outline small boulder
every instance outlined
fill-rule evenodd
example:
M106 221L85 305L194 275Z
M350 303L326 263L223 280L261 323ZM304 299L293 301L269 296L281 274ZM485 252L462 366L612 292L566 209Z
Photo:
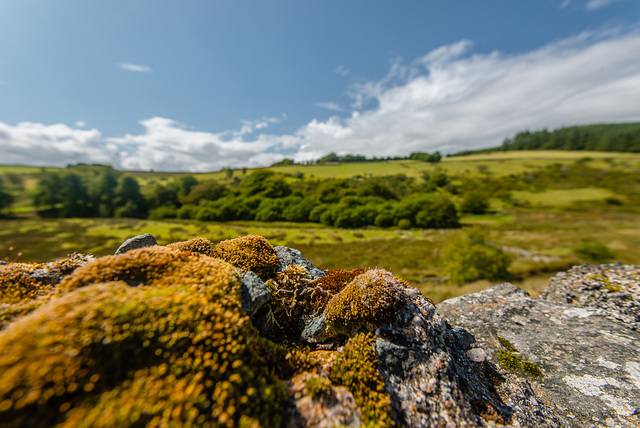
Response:
M255 273L248 271L241 275L242 288L241 288L242 307L251 317L259 310L262 305L268 301L271 295L271 292L260 278Z
M309 273L313 281L314 280L325 276L324 271L312 265L310 261L303 257L299 250L283 246L276 246L275 249L279 265L277 272L283 271L288 267L292 265L299 265L304 267Z
M131 250L158 245L156 240L154 236L150 234L142 234L128 239L123 243L119 246L114 255L117 255L125 253Z

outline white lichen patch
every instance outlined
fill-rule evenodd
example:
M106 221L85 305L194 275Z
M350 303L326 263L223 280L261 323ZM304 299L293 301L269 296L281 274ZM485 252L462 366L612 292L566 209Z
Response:
M594 314L594 312L583 308L576 307L576 308L567 309L562 312L567 316L571 318L587 318Z
M605 360L605 359L601 357L596 360L596 363L601 366L614 370L618 369L622 366L621 365L610 361Z
M625 363L625 365L624 369L630 376L631 381L636 385L636 387L640 388L640 363L632 361Z
M623 385L615 379L611 378L600 378L590 375L579 376L571 375L563 377L563 381L568 385L578 390L583 394L588 396L597 397L602 400L605 404L613 409L620 417L627 417L634 414L635 410L626 399L612 395L604 390L605 387L612 387L618 389L622 389Z

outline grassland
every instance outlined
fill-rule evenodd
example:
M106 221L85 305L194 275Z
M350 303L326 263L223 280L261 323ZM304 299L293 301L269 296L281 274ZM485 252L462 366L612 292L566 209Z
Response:
M25 195L34 187L39 168L0 166L0 174L10 173L22 175L25 193L12 208L17 218L0 220L0 260L10 247L14 247L12 258L18 251L22 252L21 261L45 261L64 256L73 251L92 253L97 256L112 254L121 242L136 234L151 233L163 244L203 236L215 242L248 234L264 235L275 245L285 245L297 248L319 268L384 267L401 276L437 301L485 288L491 283L483 281L457 286L446 283L441 258L442 250L451 236L465 232L466 228L476 226L487 230L493 244L512 249L511 280L535 295L546 285L548 278L556 272L585 261L576 254L575 248L582 243L592 241L606 244L622 263L640 263L640 203L610 188L590 187L513 192L513 198L524 203L521 209L503 205L499 200L492 201L493 214L462 217L463 230L407 230L371 228L357 230L337 229L314 223L276 223L242 222L220 223L174 220L162 221L123 219L39 219L31 212ZM610 170L628 171L640 169L640 154L593 152L516 151L448 158L435 165L417 161L399 161L345 164L334 166L285 166L273 168L286 174L317 178L402 174L418 178L424 173L440 169L453 176L463 174L498 177L532 171L554 164L572 165L578 162L588 162L590 166ZM170 180L178 174L145 172L132 173L143 185ZM214 178L229 182L252 171L235 170L230 178L226 172L193 175L199 180ZM621 206L608 205L605 201L612 198L620 200Z

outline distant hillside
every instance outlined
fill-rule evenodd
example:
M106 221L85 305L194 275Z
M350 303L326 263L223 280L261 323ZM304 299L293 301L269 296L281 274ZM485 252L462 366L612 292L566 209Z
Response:
M457 156L504 151L527 150L573 150L596 151L627 152L640 152L640 122L635 123L613 124L606 124L566 127L550 132L546 130L531 132L527 131L519 133L512 139L506 139L500 147L481 150L460 152L451 156Z

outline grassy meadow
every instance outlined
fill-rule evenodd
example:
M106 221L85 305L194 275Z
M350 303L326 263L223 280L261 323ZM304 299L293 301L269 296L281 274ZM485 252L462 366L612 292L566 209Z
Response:
M13 260L20 251L20 261L31 262L53 260L75 251L101 256L113 253L122 241L137 234L151 233L163 244L203 236L215 242L248 234L257 234L267 237L273 245L287 245L298 249L319 268L383 267L404 278L436 301L479 290L492 284L485 280L459 285L447 283L442 261L442 253L450 239L474 227L483 229L493 244L505 249L511 256L511 281L535 295L545 287L550 276L573 265L588 261L576 248L585 243L596 242L609 247L614 259L626 263L640 263L640 201L634 200L634 193L593 186L520 191L511 192L515 205L491 199L491 213L479 215L462 215L462 229L409 229L387 228L339 229L316 223L256 222L204 222L192 220L145 220L121 218L88 218L42 219L36 216L28 201L29 190L35 188L37 168L0 166L0 174L13 173L23 177L23 190L13 204L13 217L0 220L0 251L7 253L6 260ZM592 167L623 172L640 169L640 154L595 152L515 151L447 158L436 165L418 161L397 161L333 165L289 166L273 167L276 171L310 178L405 174L417 179L425 172L440 170L452 176L466 175L499 177L539 170L553 164L573 165L586 161ZM144 185L171 180L179 174L136 172L135 177ZM231 181L252 171L237 171L193 175L199 180L215 178L221 181ZM618 201L611 205L607 200Z

